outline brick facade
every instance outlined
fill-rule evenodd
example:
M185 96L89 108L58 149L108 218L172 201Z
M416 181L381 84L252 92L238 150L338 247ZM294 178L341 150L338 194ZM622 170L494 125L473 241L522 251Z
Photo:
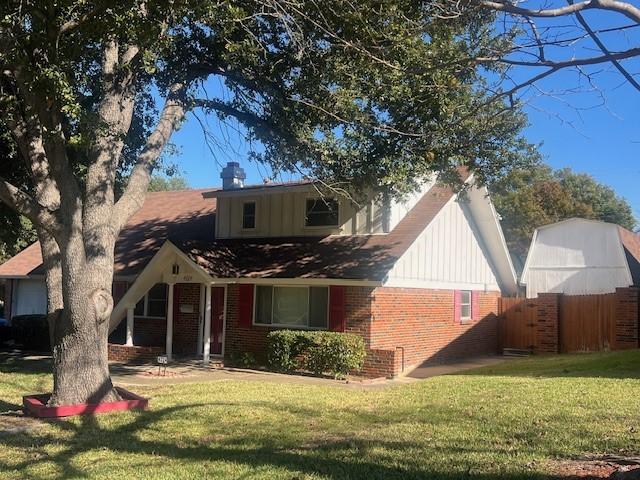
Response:
M175 284L174 289L174 317L173 340L173 353L180 355L194 356L198 350L198 335L200 310L200 284ZM159 347L160 353L164 353L166 346L166 318L152 318L135 316L134 321L134 331L133 342L135 346L156 347L153 356L154 360ZM120 345L124 347L126 327L126 319L123 319L116 329L110 336L111 345ZM180 306L186 306L185 310L192 310L189 312L180 312Z
M111 361L126 363L143 363L154 362L158 356L165 353L165 347L132 346L113 344L108 344L108 359Z
M560 294L547 293L540 294L537 300L537 322L536 326L537 346L536 353L558 353L559 349L559 310Z
M639 348L639 328L640 290L637 288L621 288L616 290L616 307L615 344L617 350Z
M368 353L363 373L367 377L392 377L400 374L403 368L408 369L425 361L440 362L463 357L497 352L497 322L498 292L481 293L478 297L480 304L478 318L465 323L454 322L454 292L450 290L405 289L395 288L346 287L345 299L346 332L361 335L365 340ZM227 356L251 352L259 362L265 359L267 333L277 328L264 326L241 327L239 321L238 298L238 285L230 285L228 289L225 352Z
M471 356L496 353L498 340L497 319L499 292L478 293L477 300L479 302L477 318L463 322L455 320L454 297L454 290L438 290L380 287L373 292L371 329L369 345L371 350L364 372L369 376L395 376L424 362L441 363L455 359Z

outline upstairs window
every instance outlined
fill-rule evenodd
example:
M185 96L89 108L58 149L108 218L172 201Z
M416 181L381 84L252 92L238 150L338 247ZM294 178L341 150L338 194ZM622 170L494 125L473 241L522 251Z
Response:
M259 286L256 289L256 301L255 324L300 328L328 329L328 287Z
M254 229L256 224L256 202L243 202L242 223L242 229Z
M316 198L314 199L307 199L306 204L306 210L305 225L308 227L325 227L330 226L334 227L339 225L338 206L338 201L333 198Z
M460 318L462 321L466 321L471 320L472 312L472 292L467 290L461 292L461 305Z

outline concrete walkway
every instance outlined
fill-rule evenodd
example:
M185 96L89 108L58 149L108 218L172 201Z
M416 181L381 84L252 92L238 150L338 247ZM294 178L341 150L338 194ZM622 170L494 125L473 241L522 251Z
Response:
M289 384L318 385L360 389L372 389L383 388L401 384L406 384L441 375L453 374L478 367L494 365L506 361L505 357L493 356L495 357L481 357L444 365L426 365L417 368L405 376L390 380L382 379L372 381L356 379L347 381L299 375L290 375L251 369L227 368L215 363L205 367L198 361L189 361L173 363L164 370L152 365L131 365L116 363L111 363L110 368L113 380L116 385L129 386L143 386L166 385L224 381L262 381Z
M489 356L466 359L462 361L452 363L436 365L432 364L423 365L416 368L407 375L408 378L419 379L424 379L436 376L453 374L476 368L495 365L512 359L513 357L496 356Z

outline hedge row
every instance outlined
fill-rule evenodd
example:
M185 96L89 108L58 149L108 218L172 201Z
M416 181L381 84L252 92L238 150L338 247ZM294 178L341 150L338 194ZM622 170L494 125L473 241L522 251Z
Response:
M269 366L274 370L286 372L305 370L312 372L317 375L328 374L336 378L345 378L349 372L362 370L366 354L364 339L356 335L343 333L321 331L279 330L268 333L267 340L267 358Z

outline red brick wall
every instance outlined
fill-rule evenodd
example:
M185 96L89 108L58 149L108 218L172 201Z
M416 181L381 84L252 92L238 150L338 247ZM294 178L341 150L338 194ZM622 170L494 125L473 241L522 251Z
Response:
M401 373L404 348L404 362L405 368L427 361L440 362L456 358L497 352L497 312L499 292L480 293L480 318L466 324L454 323L453 290L441 290L356 287L347 287L345 297L346 332L358 334L364 338L368 351L363 374L369 377L392 376ZM265 360L266 336L274 327L256 326L241 328L238 321L238 285L229 285L228 290L225 353L229 355L252 352L260 362Z
M372 376L392 376L400 373L404 353L404 366L406 370L423 362L443 362L453 359L497 352L498 332L497 316L499 292L482 293L478 294L479 306L479 318L463 323L454 321L454 291L380 287L373 292L371 330L369 347L377 352L368 362L366 372ZM382 357L381 350L387 350L386 358Z
M536 301L538 306L537 313L537 323L536 328L537 344L536 353L558 353L559 349L558 343L559 327L559 307L560 295L552 293L544 293L539 295Z
M620 350L638 348L639 320L638 318L640 309L639 300L640 289L635 288L621 288L616 290L616 298L617 302L616 309L616 328L615 349Z
M156 357L165 353L165 347L154 347L128 346L109 343L108 348L108 360L113 361L126 363L145 362L155 362Z
M252 326L248 328L240 327L238 319L238 285L229 285L227 291L227 311L225 345L225 356L248 352L252 353L258 361L266 361L266 337L269 332L279 328L264 326ZM361 287L347 287L345 294L345 314L346 322L345 331L360 334L368 341L370 324L370 295L373 289Z
M200 296L200 284L176 284L174 287L174 307L173 346L173 352L177 354L190 355L195 355L197 351L199 320ZM193 313L180 313L180 305L187 305L191 306Z

